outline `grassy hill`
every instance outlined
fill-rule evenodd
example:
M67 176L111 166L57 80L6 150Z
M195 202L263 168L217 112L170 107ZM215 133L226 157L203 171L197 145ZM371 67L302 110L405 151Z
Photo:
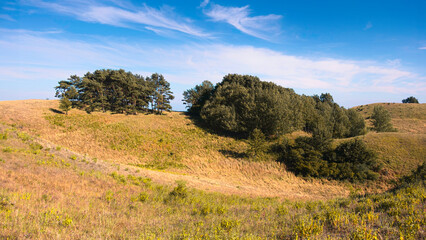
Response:
M142 114L129 116L120 114L100 113L87 114L86 112L74 109L67 115L57 113L59 101L35 100L11 101L0 102L0 121L38 138L44 141L51 146L65 148L75 152L87 159L96 159L121 169L131 169L144 174L160 184L171 184L180 179L185 180L190 187L227 194L232 194L305 200L314 199L327 199L349 195L349 190L343 183L318 180L304 180L285 170L285 166L270 159L262 162L249 161L244 157L247 147L246 142L227 137L219 136L209 133L193 124L184 113L173 112L165 115L146 115Z
M364 141L375 151L377 152L385 167L382 173L384 177L392 179L408 174L411 170L416 168L420 164L426 161L426 104L379 103L355 107L364 117L369 125L371 126L369 118L372 114L374 107L380 105L384 107L391 115L393 125L397 130L397 132L387 133L380 133L370 132L363 137Z
M96 141L101 135L100 129L111 138L117 135L126 139L115 127L110 130L109 126L136 124L118 115L96 114L92 117L74 110L71 116L59 118L48 109L58 104L53 101L0 102L2 116L0 127L0 238L5 239L196 239L403 239L423 239L426 235L424 227L426 223L425 202L426 191L424 185L415 185L392 192L362 196L353 191L350 197L322 201L318 199L334 197L334 193L319 195L317 200L303 201L289 201L274 197L260 197L259 195L275 194L277 189L261 192L256 198L253 192L260 188L253 182L268 178L272 183L276 173L283 178L274 180L290 188L292 180L302 188L286 191L296 199L316 199L301 189L305 187L313 191L314 187L326 189L334 186L331 182L305 181L287 173L272 163L254 163L224 155L220 157L223 142L234 144L228 151L243 150L244 142L226 138L212 136L207 133L200 134L198 144L210 144L205 153L218 158L211 160L212 166L201 157L191 159L205 164L204 169L200 168L205 175L189 175L197 164L183 158L197 155L183 144L180 163L186 167L171 166L162 171L149 169L135 166L133 161L144 165L144 158L129 158L123 149L110 149L110 142L104 143ZM175 117L184 122L177 127L185 126L189 129L196 129L182 114L175 113L166 116L133 116L137 122L147 117L159 122ZM238 176L240 180L245 179L245 184L233 191L233 184L227 182L236 179L226 176L219 180L213 178L222 171L226 174L236 174L240 171L250 175L245 178ZM195 133L185 134L181 131L169 137L169 148L164 147L164 152L181 145L170 139L178 138L181 142ZM159 127L155 125L147 127L134 128L137 133L153 131L166 131L173 126ZM93 157L86 153L73 151L71 147L78 149L94 148L91 153L109 157L104 160ZM81 138L89 147L75 144L75 138ZM214 161L222 161L226 168L217 168ZM239 161L241 165L233 165L226 162ZM84 123L89 123L88 129L80 127ZM335 189L345 187L334 184ZM62 142L59 146L53 140ZM160 153L163 148L154 149ZM186 186L182 180L192 187Z
M397 128L398 132L405 133L426 134L426 104L413 104L391 103L377 103L373 104L363 105L355 107L368 121L366 122L370 123L369 118L372 114L375 106L383 106L391 115L392 120L392 124Z

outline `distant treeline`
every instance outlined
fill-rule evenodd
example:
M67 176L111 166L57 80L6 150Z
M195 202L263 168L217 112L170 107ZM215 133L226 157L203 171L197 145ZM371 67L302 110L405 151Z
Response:
M271 82L265 82L254 76L233 74L229 74L224 77L222 81L215 86L211 82L207 81L184 92L184 101L190 113L201 118L204 123L215 130L247 136L255 129L259 129L267 136L275 136L299 130L303 130L307 132L321 131L325 138L336 138L351 137L365 134L365 123L363 118L356 110L344 108L335 103L331 95L327 93L313 96L298 95L291 89L282 87Z
M144 78L143 76L126 71L122 69L118 70L104 69L86 73L82 78L76 75L71 76L67 80L59 81L59 85L55 87L56 91L56 96L64 100L71 102L73 107L83 109L88 112L99 111L109 111L117 113L135 114L142 111L154 111L158 113L171 110L170 101L174 99L173 94L170 89L170 85L161 74L154 73L149 77Z

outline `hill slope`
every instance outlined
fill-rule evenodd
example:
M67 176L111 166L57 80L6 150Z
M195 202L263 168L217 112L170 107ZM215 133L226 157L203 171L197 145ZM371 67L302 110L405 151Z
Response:
M350 191L341 183L318 180L306 181L285 170L284 166L273 161L257 162L251 162L243 158L248 145L243 141L211 134L197 127L182 113L173 112L166 115L145 115L127 116L119 114L99 113L88 114L74 109L67 115L57 113L58 101L34 100L26 101L10 101L0 102L0 121L35 136L53 146L61 146L75 152L88 159L97 158L100 162L104 162L121 169L129 169L143 173L159 183L166 184L173 184L176 179L183 179L192 187L229 194L239 194L255 196L275 196L291 199L322 199L346 196Z
M422 239L426 237L425 229L426 219L425 205L424 168L419 168L418 174L404 181L408 186L393 192L359 197L355 194L348 198L323 201L292 202L273 198L251 198L211 193L188 188L182 183L171 186L154 183L145 174L150 172L132 167L124 168L124 164L119 165L91 158L51 144L21 131L22 125L14 127L0 124L0 238L5 239L343 239ZM160 172L164 178L167 173Z
M374 151L378 153L380 159L383 161L385 168L382 173L388 178L393 179L408 174L420 164L426 161L426 104L413 104L391 103L376 103L355 107L364 117L371 127L370 117L375 106L383 106L390 114L392 119L391 122L398 132L386 133L380 133L370 132L362 138Z

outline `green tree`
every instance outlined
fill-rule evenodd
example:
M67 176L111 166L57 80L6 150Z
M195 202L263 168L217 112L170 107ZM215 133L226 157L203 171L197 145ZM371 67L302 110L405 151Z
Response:
M173 92L172 92L170 87L170 83L166 81L163 75L157 73L153 73L149 79L150 82L153 87L154 91L153 91L151 103L152 105L152 109L158 111L156 112L161 114L164 111L170 111L172 108L170 104L170 101L174 99Z
M402 100L402 103L417 103L417 104L419 103L418 99L414 98L416 97L411 96L407 98Z
M81 78L73 74L68 80L60 81L56 88L56 97L62 98L67 97L72 103L73 107L77 107L84 109L88 112L97 111L111 111L115 113L120 113L135 114L141 111L147 111L148 106L152 99L155 93L161 97L165 93L161 94L161 90L157 91L152 81L145 80L142 76L128 72L122 69L117 70L105 69L93 71L93 73L88 72ZM167 108L167 101L162 103ZM159 85L161 89L161 80Z
M373 110L373 113L371 117L375 131L380 132L390 132L395 131L395 130L392 125L391 121L391 117L388 111L382 106L375 106Z
M195 115L199 115L201 111L201 110L205 103L211 96L214 89L213 85L210 81L206 80L199 85L196 85L194 88L184 91L183 95L184 97L182 101L183 101L187 108L189 113Z
M60 110L64 111L66 114L67 115L69 110L71 110L72 104L72 102L66 97L65 97L60 100L60 104L59 106Z
M352 137L362 135L364 135L366 132L365 120L364 119L355 109L349 109L347 113L350 124L349 131L349 135L347 136Z
M257 128L253 130L248 139L248 146L249 144L248 151L247 151L250 157L251 156L254 160L258 160L261 159L264 154L266 150L266 140L265 136L262 132L262 131Z

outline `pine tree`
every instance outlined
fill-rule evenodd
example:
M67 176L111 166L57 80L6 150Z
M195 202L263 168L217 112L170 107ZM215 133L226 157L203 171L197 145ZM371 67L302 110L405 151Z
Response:
M173 92L172 92L170 87L170 83L166 81L163 75L157 73L153 73L155 74L152 74L150 79L151 83L154 88L154 91L152 97L152 106L153 110L155 110L160 114L164 111L170 111L172 108L170 104L170 101L174 99Z

